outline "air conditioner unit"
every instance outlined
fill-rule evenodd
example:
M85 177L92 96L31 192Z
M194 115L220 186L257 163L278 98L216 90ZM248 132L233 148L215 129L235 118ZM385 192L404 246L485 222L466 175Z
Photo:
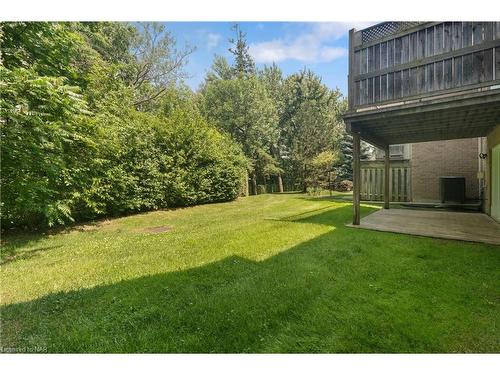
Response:
M439 177L440 189L440 197L441 203L449 202L460 203L465 203L465 177L449 176L443 176Z

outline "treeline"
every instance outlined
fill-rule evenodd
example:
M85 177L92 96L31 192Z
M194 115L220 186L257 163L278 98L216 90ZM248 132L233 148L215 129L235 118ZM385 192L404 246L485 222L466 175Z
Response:
M239 143L250 163L248 170L249 176L249 194L256 194L270 189L280 192L285 189L305 191L309 188L319 188L319 184L341 161L341 141L344 129L341 117L346 108L346 103L338 90L332 90L322 83L319 77L307 69L285 77L277 65L266 66L261 70L256 69L255 64L249 53L244 33L235 25L235 38L231 41L232 64L222 57L216 57L204 84L201 89L202 105L201 109L205 117Z
M231 200L249 189L251 194L263 193L271 183L274 190L293 189L306 190L320 185L326 173L334 170L345 179L350 177L344 149L349 151L341 120L346 105L339 92L328 89L317 76L306 70L287 77L275 65L258 70L249 54L244 35L237 27L229 48L235 58L230 62L218 56L199 91L194 93L183 84L185 63L193 49L186 47L179 49L171 35L159 24L91 23L2 23L0 33L2 50L0 71L1 137L1 204L3 228L53 226L70 222L155 209Z

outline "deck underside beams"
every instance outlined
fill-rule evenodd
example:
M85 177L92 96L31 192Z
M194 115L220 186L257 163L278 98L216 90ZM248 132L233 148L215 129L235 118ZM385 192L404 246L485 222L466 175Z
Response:
M369 111L347 115L346 119L348 130L360 134L362 139L379 147L388 145L465 138L479 137L486 136L496 125L500 124L500 93L486 93L460 100L444 101L426 104L420 103L393 108L383 109L379 108Z

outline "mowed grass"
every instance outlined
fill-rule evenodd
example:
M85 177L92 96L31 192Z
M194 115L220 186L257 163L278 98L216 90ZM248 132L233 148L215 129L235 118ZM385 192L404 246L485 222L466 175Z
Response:
M354 229L345 226L351 219L352 205L326 197L316 198L298 194L270 194L240 199L234 202L154 212L81 226L65 232L41 235L12 235L3 237L1 287L1 347L5 350L38 350L52 352L500 352L500 247ZM151 233L149 228L168 226L167 232ZM363 206L362 213L367 214L377 208Z

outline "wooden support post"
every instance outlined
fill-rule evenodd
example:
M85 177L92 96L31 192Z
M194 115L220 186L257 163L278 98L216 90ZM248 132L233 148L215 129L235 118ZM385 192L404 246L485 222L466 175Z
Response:
M360 190L361 186L360 165L360 136L357 132L352 134L353 138L353 225L360 225Z
M390 203L390 195L389 197L390 192L390 188L389 184L390 180L390 159L389 146L385 147L384 180L384 209L389 209Z

